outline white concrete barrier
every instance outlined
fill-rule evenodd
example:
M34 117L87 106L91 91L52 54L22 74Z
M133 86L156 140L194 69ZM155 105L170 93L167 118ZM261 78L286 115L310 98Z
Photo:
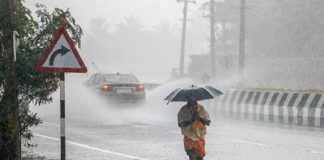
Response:
M301 93L295 92L273 91L264 91L242 90L230 90L223 95L209 103L205 103L206 108L208 108L211 112L220 113L226 117L239 118L243 118L257 121L261 121L279 123L299 125L309 126L316 127L324 127L324 93Z

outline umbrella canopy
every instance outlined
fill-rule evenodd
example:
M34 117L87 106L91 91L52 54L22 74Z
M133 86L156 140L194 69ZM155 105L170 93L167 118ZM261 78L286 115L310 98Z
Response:
M189 100L199 101L203 100L212 99L218 96L223 94L222 92L210 86L196 86L192 85L192 86L184 88L180 88L176 89L169 94L164 100L171 101L169 102L180 101L191 101Z

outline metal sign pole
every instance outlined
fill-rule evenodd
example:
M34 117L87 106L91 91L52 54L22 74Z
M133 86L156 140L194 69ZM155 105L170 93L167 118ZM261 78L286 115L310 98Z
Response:
M60 128L61 146L61 160L65 160L66 158L66 150L65 133L65 73L60 73L60 124L61 128Z

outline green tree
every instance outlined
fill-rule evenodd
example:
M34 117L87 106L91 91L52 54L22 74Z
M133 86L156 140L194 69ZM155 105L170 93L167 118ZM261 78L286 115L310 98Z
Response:
M28 106L31 102L40 105L46 103L50 103L52 100L51 93L58 89L58 76L55 74L38 73L35 67L38 62L41 55L47 48L56 31L62 26L62 20L65 20L65 27L70 34L73 41L80 47L82 32L81 27L75 23L75 20L72 16L69 10L63 10L56 7L51 14L47 9L45 5L37 4L37 10L36 12L37 18L33 18L29 9L24 6L24 0L17 0L16 13L17 30L20 37L20 45L17 51L17 55L16 70L18 82L19 106L19 114L21 135L26 141L25 145L30 146L30 141L32 137L32 133L29 127L38 125L42 121L37 117L36 113L31 113ZM9 39L5 39L0 31L0 85L1 87L4 83L3 61L4 55L4 50L3 48ZM10 153L5 152L5 143L0 143L0 157L7 157ZM5 99L0 101L0 109L2 110L6 107ZM8 24L2 23L0 25L0 30L4 30ZM0 18L6 15L5 10L1 9ZM0 142L6 142L8 139L1 139ZM3 1L0 2L0 7L3 7ZM1 130L0 133L5 133L5 131ZM2 129L6 129L6 127L0 127ZM4 94L7 93L5 89Z

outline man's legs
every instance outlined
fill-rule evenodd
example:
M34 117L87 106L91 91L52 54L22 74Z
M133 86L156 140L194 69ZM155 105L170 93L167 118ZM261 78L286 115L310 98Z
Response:
M199 157L199 156L194 149L190 149L192 150L188 150L186 151L188 156L189 156L189 160L203 160L203 157Z
M197 160L198 156L194 149L190 149L192 150L186 150L187 154L188 155L190 160Z
M198 155L197 160L203 160L203 157L199 157Z

